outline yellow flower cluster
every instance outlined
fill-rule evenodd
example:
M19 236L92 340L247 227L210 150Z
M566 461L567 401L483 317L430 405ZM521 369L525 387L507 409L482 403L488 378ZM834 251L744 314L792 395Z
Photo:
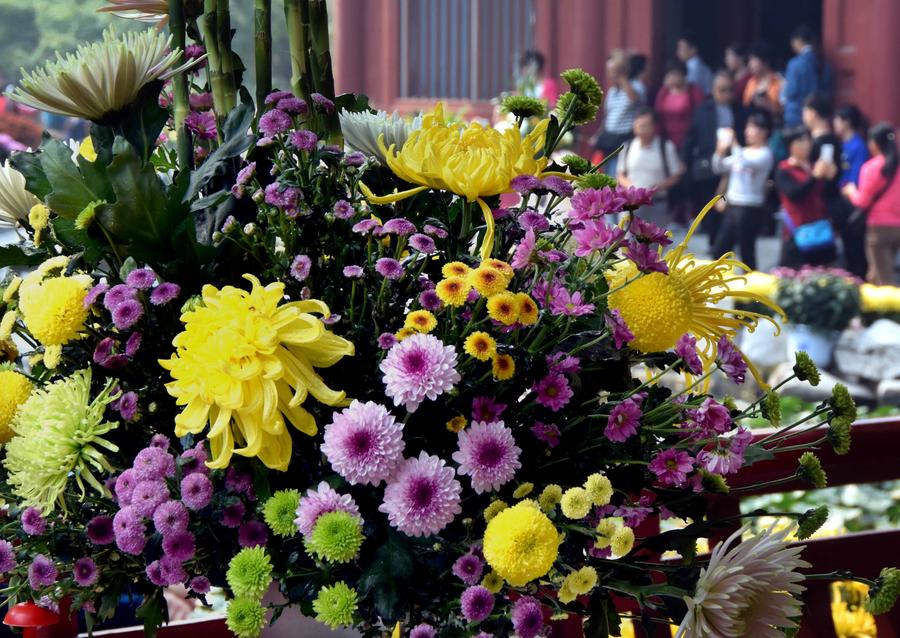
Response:
M314 368L328 368L355 351L352 343L328 331L322 321L310 313L329 315L328 307L316 299L282 304L284 283L273 283L263 287L253 275L243 275L252 285L250 292L230 286L219 289L207 284L202 291L202 304L181 316L186 328L172 341L177 350L171 359L159 361L175 380L166 385L168 391L184 409L175 419L176 436L201 433L208 423L212 457L209 467L222 469L228 466L233 453L248 457L257 456L269 469L287 470L291 455L292 440L284 419L310 437L318 431L314 417L302 407L309 394L330 407L347 404L345 393L328 387Z
M601 507L608 504L611 500L613 492L612 484L606 476L600 473L594 473L589 476L582 487L574 487L567 490L561 495L561 508L564 515L568 518L576 520L584 518L588 515L593 506Z
M0 443L6 443L13 434L10 426L19 407L27 400L33 389L31 382L23 375L11 369L0 369L0 387L2 391L0 395Z
M565 604L573 602L577 596L588 594L596 585L598 581L598 575L596 569L590 566L585 566L568 574L564 580L558 594L559 601Z
M595 547L598 549L610 548L614 558L618 558L624 556L630 552L634 545L635 537L633 530L629 527L625 525L623 519L619 517L609 517L601 520L596 527L597 535L595 539Z
M547 574L552 567L557 557L560 538L556 528L550 520L533 501L525 500L497 514L488 524L484 535L483 550L485 560L501 577L514 587L520 587Z

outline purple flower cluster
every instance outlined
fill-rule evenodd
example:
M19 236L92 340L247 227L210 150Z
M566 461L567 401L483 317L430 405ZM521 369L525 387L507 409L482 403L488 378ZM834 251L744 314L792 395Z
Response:
M514 177L510 182L510 188L515 191L523 195L532 192L540 194L552 193L560 197L572 197L574 190L570 183L564 179L557 176L549 176L542 179L532 175L524 174Z

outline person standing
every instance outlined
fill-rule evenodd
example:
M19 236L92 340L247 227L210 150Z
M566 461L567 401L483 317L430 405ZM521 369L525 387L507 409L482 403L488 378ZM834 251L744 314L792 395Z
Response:
M702 90L704 95L709 95L711 92L713 75L710 69L703 61L700 57L696 37L691 34L684 34L678 40L676 46L676 56L685 64L687 81L697 86Z
M806 99L816 92L830 99L833 91L833 81L830 67L823 62L815 49L816 39L812 31L807 26L799 26L791 33L790 44L795 54L788 63L785 74L785 80L781 93L780 100L784 107L784 125L788 127L796 126L802 123L802 110Z
M676 60L668 64L663 85L657 94L655 102L655 110L659 118L662 133L671 140L679 151L683 149L694 109L704 100L703 92L696 85L688 83L686 79L686 69L684 64Z
M734 81L734 95L740 99L743 95L746 86L752 75L748 66L747 51L743 46L736 44L732 44L725 50L724 59L725 68L728 72Z
M653 204L640 210L641 217L665 228L671 222L669 193L677 183L685 171L673 142L660 135L656 115L651 108L645 106L640 108L634 117L633 130L634 136L625 146L619 158L617 178L619 185L626 187L656 188Z
M810 162L812 145L809 133L802 126L783 132L783 140L790 156L780 163L775 171L774 180L779 196L783 212L782 249L780 265L796 269L804 265L827 265L834 260L836 253L832 234L829 241L824 236L818 245L805 243L802 232L797 231L806 225L828 223L828 215L824 195L824 178L829 168L821 159L814 167ZM828 231L827 225L823 230Z
M621 50L615 50L611 54L606 67L610 85L604 96L603 105L604 110L603 131L594 138L594 146L606 156L610 154L631 137L635 114L640 106L646 101L646 91L640 81L629 78L628 59ZM614 174L616 162L604 169Z
M728 173L729 179L726 195L727 207L724 213L724 220L712 248L713 255L718 256L732 250L737 243L741 259L751 271L756 269L756 237L763 220L767 181L773 167L773 155L768 145L771 124L764 113L754 113L748 117L745 129L745 146L739 146L732 129L720 136L712 162L713 170L718 174Z
M864 122L863 115L855 105L845 105L838 108L833 119L833 128L836 135L840 138L842 145L840 182L842 187L848 183L858 184L861 167L869 158L867 144L863 136Z
M559 93L559 89L556 79L544 73L545 61L543 54L535 50L528 50L520 57L517 79L517 92L527 96L545 100L550 110L554 107Z
M742 96L743 105L748 108L766 112L774 123L780 120L782 108L779 98L783 83L782 77L773 69L771 55L767 46L763 44L757 44L750 52L748 65L751 75L745 86Z
M866 226L866 249L869 265L866 280L875 285L889 285L894 283L897 252L900 248L900 172L898 168L900 161L894 127L888 123L880 123L869 131L868 146L872 156L861 168L858 188L849 182L842 191L865 218Z

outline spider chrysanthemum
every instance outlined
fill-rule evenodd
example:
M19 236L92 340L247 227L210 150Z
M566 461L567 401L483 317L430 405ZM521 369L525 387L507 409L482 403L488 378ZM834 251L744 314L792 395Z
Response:
M253 275L244 275L252 285L250 292L229 286L220 289L207 284L202 291L202 304L181 316L186 328L172 341L177 350L171 359L159 361L175 380L165 386L183 410L175 419L175 435L200 434L208 425L212 455L209 468L227 468L233 453L250 457L257 456L268 468L286 470L290 460L292 443L285 420L310 437L317 432L315 418L301 406L310 395L327 406L345 405L345 393L328 387L315 370L333 365L355 351L352 343L331 333L314 313L329 316L328 306L316 299L282 304L284 284L279 282L263 286Z

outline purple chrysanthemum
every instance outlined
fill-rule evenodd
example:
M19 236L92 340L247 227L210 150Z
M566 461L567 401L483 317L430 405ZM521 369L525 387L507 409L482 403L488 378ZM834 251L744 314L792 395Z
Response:
M364 274L364 271L362 267L357 265L349 265L343 268L342 273L344 277L352 279L362 278Z
M134 289L124 284L115 285L105 293L103 303L104 307L111 312L119 305L125 301L135 301L137 293Z
M132 299L121 301L111 312L113 322L117 329L122 330L128 330L138 322L143 317L144 311L143 305L139 301Z
M559 428L553 424L547 424L540 422L536 422L530 429L535 438L545 443L551 448L555 447L559 444L561 435Z
M298 188L291 186L282 186L279 182L274 182L266 186L264 193L264 199L266 203L286 211L295 211L299 202L302 198L302 192Z
M459 465L458 474L471 476L472 488L478 493L497 490L513 478L516 472L521 466L519 459L522 450L517 447L511 430L504 425L503 421L496 421L491 423L475 422L469 427L458 433L458 450L451 456Z
M631 399L629 399L617 404L613 407L609 415L607 424L604 430L604 434L609 440L617 442L623 442L635 434L640 423L640 419L643 415L638 403Z
M259 119L258 130L267 136L274 136L286 132L292 127L293 123L290 115L278 109L274 109L267 112Z
M110 337L105 337L97 343L92 356L94 362L102 367L110 369L118 369L125 366L128 361L127 355L121 354L112 354L116 345L115 341Z
M660 485L679 487L683 486L687 480L687 474L693 470L694 462L690 455L683 450L667 449L653 457L647 468L656 475Z
M547 231L550 227L550 222L544 215L532 209L528 209L519 216L517 221L523 230L532 230L538 233Z
M409 245L416 250L425 254L431 254L437 251L436 245L433 239L427 235L419 233L416 233L411 236L409 240Z
M635 337L625 322L620 313L619 309L612 309L604 318L606 324L612 335L616 348L621 349L625 343L632 341Z
M304 129L293 131L289 137L289 143L300 151L310 152L315 150L318 140L317 135L312 131Z
M169 585L180 584L187 580L188 575L181 562L169 556L164 555L159 561L163 580Z
M401 278L404 272L402 264L394 258L384 257L377 260L375 270L384 277L391 280L396 280Z
M214 101L211 92L192 93L189 95L188 102L191 109L202 111L211 109L214 105Z
M386 332L379 335L378 340L378 344L380 348L384 350L388 350L398 343L396 336L392 333Z
M116 480L114 489L118 503L123 506L131 505L132 496L137 480L135 473L133 469L124 470Z
M443 239L448 237L448 232L444 229L440 227L430 224L425 224L423 228L424 232L430 235L439 239Z
M360 221L353 225L351 231L360 234L365 235L375 230L375 228L380 227L380 225L375 219L368 218Z
M134 506L126 506L117 512L113 519L113 528L117 547L124 552L135 555L140 554L143 550L147 541L143 518Z
M180 487L182 500L187 507L193 510L199 510L207 506L211 501L213 490L212 484L209 478L205 475L201 473L194 473L185 477L182 481Z
M426 623L421 623L410 629L409 638L435 638L436 632L434 627Z
M304 114L308 111L308 107L305 101L292 95L291 96L283 98L277 102L276 108L285 112L295 114Z
M247 185L255 174L257 165L255 161L249 163L244 167L240 169L236 177L236 184L242 186Z
M149 582L158 587L165 587L172 584L165 580L163 576L161 563L158 559L148 564L145 570L145 574Z
M31 536L35 536L43 534L47 526L46 520L38 509L34 507L28 507L21 513L21 525L24 532Z
M483 574L485 563L483 559L474 553L466 553L458 558L454 563L452 567L453 574L459 578L465 585L475 585L480 581Z
M541 187L541 180L533 175L527 174L518 175L511 180L509 185L511 189L521 194L527 193Z
M92 287L83 300L83 306L86 308L94 304L109 288L108 284L101 282Z
M460 503L461 485L454 477L455 473L443 460L436 456L431 456L422 451L418 458L406 459L398 468L387 484L384 494L384 501L378 509L387 515L392 526L410 536L423 536L437 533L449 524L462 510Z
M560 197L571 197L574 193L574 189L568 181L560 177L553 175L545 177L542 181L542 188L551 192Z
M645 188L632 186L628 187L617 186L615 190L616 195L623 200L622 208L626 210L636 210L641 207L653 204L653 198L656 188Z
M731 429L733 421L730 413L727 407L708 396L698 408L687 412L691 420L688 424L689 428L696 430L694 434L695 438L704 439L727 433Z
M95 545L101 546L111 544L115 539L112 516L100 515L91 519L87 525L86 531L89 541Z
M741 352L740 352L729 338L724 335L720 337L717 346L717 362L721 370L735 383L740 384L744 382L748 367Z
M531 596L524 596L515 601L512 607L512 621L515 632L520 638L535 638L540 634L543 629L544 624L543 611L541 604L537 599Z
M456 370L457 356L455 348L444 344L435 336L428 334L415 334L393 346L380 365L386 387L386 394L393 399L395 405L404 405L409 412L414 412L426 397L433 400L438 396L451 390L461 377Z
M494 595L485 587L479 585L475 585L467 588L461 596L461 613L468 622L479 622L487 618L493 610L494 604Z
M176 284L168 282L164 282L153 289L150 295L150 303L156 306L164 305L179 296L181 291L179 286Z
M416 226L408 220L404 218L393 218L384 223L381 233L384 234L394 234L400 236L405 236L410 235L416 232Z
M321 481L315 489L311 489L300 500L297 511L295 522L301 534L307 536L312 533L316 522L321 515L335 511L343 511L359 518L360 516L358 507L351 496L339 494L325 482Z
M649 244L633 240L628 242L625 253L629 260L631 260L640 271L646 273L658 272L663 273L667 273L669 269L667 262L661 257L658 250Z
M293 97L293 93L289 91L280 90L278 91L274 91L265 97L264 102L265 105L269 105L276 104L283 99Z
M195 473L199 473L208 475L209 469L205 464L208 459L205 449L204 450L201 444L182 453L179 458L183 476L186 476Z
M205 140L215 139L217 135L217 128L215 114L211 111L191 111L184 119L183 123L198 139Z
M125 355L133 358L140 348L142 341L142 333L138 331L134 331L128 338L125 345Z
M237 501L222 508L222 515L221 522L223 526L231 528L237 528L242 524L245 511L245 506L241 501Z
M226 476L225 485L227 490L239 494L248 494L252 488L252 476L247 472L241 471L233 467L229 467Z
M9 541L5 540L0 540L0 574L4 574L11 571L16 568L17 564L15 553L15 549Z
M334 415L331 423L326 426L323 443L321 449L336 472L353 485L377 485L388 478L401 459L404 448L403 428L385 407L374 402L362 403L354 399L349 407Z
M353 167L360 167L366 162L367 158L362 152L354 151L346 154L342 161L346 166Z
M164 480L151 480L139 481L136 485L132 494L131 505L143 516L147 518L152 518L156 508L168 499L168 490Z
M188 586L192 591L198 594L205 594L209 592L211 588L211 584L209 580L206 576L195 576L189 581Z
M677 342L674 351L683 361L686 367L695 375L702 373L702 363L696 348L696 338L687 332Z
M551 313L556 316L561 316L578 317L594 313L595 308L594 304L584 302L583 296L580 291L570 292L567 288L560 287L557 292L552 298L550 302Z
M37 554L34 558L28 570L29 584L34 591L53 584L57 581L58 575L58 571L53 561L43 554Z
M168 500L157 507L153 515L153 520L156 531L164 537L186 530L189 522L189 513L186 507L180 501L172 500Z
M440 298L435 290L430 289L422 292L419 296L419 302L423 309L434 312L440 309L443 305Z
M345 200L339 200L333 205L332 211L336 218L344 220L350 219L357 213L351 204L351 203Z
M152 436L148 447L152 448L156 448L165 451L167 451L171 444L170 439L165 435L157 433ZM173 466L173 473L174 471L174 456L172 460Z
M536 394L536 402L541 405L553 411L558 411L564 408L571 399L574 394L565 376L558 373L552 373L547 375L534 386L533 390Z
M136 478L140 481L158 480L175 476L175 458L162 447L150 446L139 451L134 460L133 467ZM168 446L168 439L166 439L163 445Z
M624 230L617 226L609 225L599 221L589 221L582 224L580 228L573 229L572 235L576 243L575 255L582 257L599 250L607 250L619 245L624 238Z
M662 246L667 246L672 243L672 239L665 229L651 222L645 220L637 216L634 216L628 229L631 234L640 241L647 243L657 243Z
M497 403L492 396L480 396L473 399L472 404L472 420L489 423L499 421L507 406L506 404Z
M326 113L331 114L334 112L335 108L334 102L323 95L319 93L313 93L309 95L314 105Z
M609 187L598 189L590 188L581 190L572 197L571 202L572 208L568 213L570 219L582 222L598 218L604 215L621 211L625 203L625 198Z
M81 587L88 587L96 583L99 577L99 572L96 564L92 558L88 557L83 557L74 562L72 573L74 582Z
M113 407L119 412L123 420L127 422L133 421L137 415L138 411L138 398L135 392L130 391L123 394L115 403Z
M300 254L295 257L290 267L290 274L296 281L301 282L305 280L309 275L312 263L309 256Z
M514 270L521 270L530 264L533 257L536 245L536 235L533 228L529 228L520 242L516 245L510 265Z
M195 551L195 540L193 534L187 531L182 530L171 533L163 537L162 547L165 554L175 560L180 562L184 562L193 558Z
M241 547L248 547L265 546L267 541L267 528L264 522L254 520L250 520L240 526L238 536L238 542Z

